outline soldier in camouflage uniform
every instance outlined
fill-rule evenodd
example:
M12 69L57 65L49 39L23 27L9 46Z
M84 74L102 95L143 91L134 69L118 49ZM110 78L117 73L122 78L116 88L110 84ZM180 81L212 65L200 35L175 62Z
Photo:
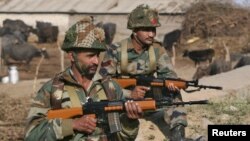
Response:
M160 43L153 38L156 36L156 27L160 26L157 10L150 9L148 5L139 5L129 14L128 19L127 28L132 30L132 34L129 38L125 39L120 42L113 45L109 48L105 56L101 66L100 73L102 75L109 75L113 77L133 77L144 76L162 78L177 78L177 74L173 71L173 67L170 61L170 58ZM156 113L150 114L147 118L155 123L161 130L166 137L173 141L179 141L184 140L185 133L183 128L187 126L186 115L185 110L181 107L171 107ZM171 84L167 89L162 87L158 88L150 88L143 86L137 86L131 89L123 89L124 94L127 98L131 98L135 99L142 98L146 95L151 93L155 99L160 98L170 98L174 101L182 101L182 98L178 88ZM161 97L163 93L164 97Z
M91 141L123 140L121 141L130 140L135 140L138 133L138 127L139 123L138 119L142 112L141 108L136 105L132 100L125 103L126 113L121 114L117 113L110 113L103 117L105 121L112 122L108 119L116 115L121 122L121 131L111 134L109 127L105 124L99 124L96 119L85 115L69 119L64 119L60 118L50 119L46 118L48 110L53 109L61 109L75 107L81 107L86 102L88 98L92 98L94 101L107 100L120 100L124 98L122 91L118 84L110 79L96 80L92 79L96 71L98 63L98 57L100 52L105 50L104 38L104 34L103 30L94 26L91 17L86 17L72 26L67 32L61 49L67 52L71 62L71 66L64 71L55 76L53 79L44 84L42 88L38 91L37 95L34 99L28 116L28 122L26 130L25 140L34 141L38 141L45 140L49 141L56 140L65 140L80 141L84 140Z

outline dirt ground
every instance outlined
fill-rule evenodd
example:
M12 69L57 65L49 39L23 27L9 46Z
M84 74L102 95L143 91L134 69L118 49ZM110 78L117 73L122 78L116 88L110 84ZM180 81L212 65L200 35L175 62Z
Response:
M18 128L15 127L14 123L11 124L4 121L0 121L0 131L5 130L0 135L0 139L7 140L22 140L24 120L27 114L31 97L34 96L34 92L38 90L48 79L52 77L61 70L60 61L60 52L57 47L57 43L51 44L36 44L39 48L46 47L50 56L50 60L43 60L40 67L37 81L34 81L36 69L37 65L40 60L39 58L34 58L30 65L31 70L27 71L24 65L18 65L20 80L17 84L0 84L0 94L13 98L18 99L25 99L20 101L20 103L13 103L21 106L20 107L25 109L25 111L22 115L23 119L19 119L19 124ZM200 81L204 84L211 85L218 85L227 87L224 91L210 90L204 90L200 92L189 94L182 92L184 101L191 100L195 100L216 98L228 94L230 89L230 84L236 86L237 89L241 89L233 82L238 83L242 79L250 78L250 76L246 74L250 69L248 66L243 72L237 71L232 74L227 75L223 74L210 77L206 77ZM159 131L158 127L151 122L140 118L140 132L136 140L137 141L148 140L163 141L165 136ZM210 122L203 117L196 119L197 115L193 114L191 111L188 115L189 126L186 130L187 137L195 139L201 136L206 136L206 133L200 133L199 130L206 130L206 127ZM187 58L182 58L180 54L177 57L176 63L175 70L180 77L185 79L190 80L195 71L194 63ZM8 72L2 68L1 72L1 76L4 76ZM4 133L8 136L18 136L15 138L4 138ZM245 80L245 84L241 86L250 86L250 82ZM226 78L230 79L230 76L237 76L231 81L226 79ZM10 105L7 109L13 110ZM69 64L66 60L65 67ZM19 131L13 130L12 126ZM198 122L202 125L197 125ZM11 126L5 126L10 124ZM0 102L2 104L3 104L1 100Z
M186 49L193 50L191 49L211 48L215 49L215 56L224 58L225 52L224 48L228 47L231 53L237 53L242 52L249 53L249 13L241 10L234 10L226 8L222 8L215 5L208 6L198 5L194 10L187 13L186 27L183 36L187 38L181 40L181 48L176 48L177 52L175 70L180 78L191 80L196 70L194 64L190 59L182 57L183 50ZM200 84L205 85L222 86L224 90L211 90L207 89L191 93L188 93L182 90L181 92L184 101L201 100L209 100L211 104L205 105L186 105L188 125L186 129L186 137L189 139L197 139L204 136L204 138L195 141L200 141L207 140L207 126L210 124L250 124L250 94L250 65L227 72L212 76L208 76L199 80ZM38 44L31 40L32 44L40 48L46 47L51 59L44 59L39 68L38 74L36 77L36 70L41 58L34 58L31 63L29 70L26 65L17 64L19 72L20 80L17 84L0 84L0 140L6 141L19 140L23 140L25 120L27 116L30 102L36 91L47 81L57 73L62 70L60 58L60 52L57 43L47 44ZM140 118L140 127L139 134L136 141L167 141L156 125L151 122ZM8 68L1 66L0 71L0 77L8 76ZM200 40L187 44L187 42L201 36ZM64 69L69 63L64 54ZM210 38L202 38L207 36ZM213 15L216 17L211 18Z

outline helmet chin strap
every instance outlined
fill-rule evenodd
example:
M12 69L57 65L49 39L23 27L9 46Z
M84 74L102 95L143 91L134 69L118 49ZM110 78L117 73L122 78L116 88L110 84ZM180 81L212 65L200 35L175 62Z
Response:
M72 54L73 55L74 63L75 64L77 69L82 76L87 74L86 69L83 68L81 63L78 61L77 55L74 51Z
M133 36L136 42L142 47L147 46L146 44L145 44L141 41L139 39L137 36L138 35L134 32L133 31Z

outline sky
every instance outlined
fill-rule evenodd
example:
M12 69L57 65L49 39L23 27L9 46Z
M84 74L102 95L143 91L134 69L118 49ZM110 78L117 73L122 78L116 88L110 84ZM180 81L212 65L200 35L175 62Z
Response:
M234 0L235 3L245 6L243 5L247 6L250 6L250 0Z

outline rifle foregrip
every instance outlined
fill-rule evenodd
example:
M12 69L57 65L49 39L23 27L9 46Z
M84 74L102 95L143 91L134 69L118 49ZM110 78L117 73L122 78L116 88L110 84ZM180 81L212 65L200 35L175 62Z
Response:
M188 87L185 81L173 80L165 80L165 83L166 87L170 85L171 82L172 84L180 89L186 89Z
M168 87L170 84L171 83L175 84L173 85L179 88L180 89L186 89L188 87L186 82L181 80L175 79L177 80L164 80L165 82L166 83L162 82L153 81L149 83L152 86L157 86L164 87L165 84L165 87ZM138 85L137 83L137 79L131 78L121 79L117 79L113 78L113 80L117 82L122 88L126 88L130 86L134 86ZM144 79L140 80L140 81L144 81L142 80Z
M156 110L157 106L156 108L156 104L155 100L151 99L145 99L147 100L139 101L141 100L135 101L134 101L135 103L139 105L139 106L143 111L148 110ZM111 111L109 112L116 111L122 111L126 109L123 109L123 106L106 106L108 107L104 107L104 109L106 112Z
M156 101L152 99L152 100L137 101L135 101L141 108L143 111L148 110L156 110L157 109L156 105Z
M103 110L108 111L122 111L123 109L123 107L121 106L108 106L103 108L105 109Z

